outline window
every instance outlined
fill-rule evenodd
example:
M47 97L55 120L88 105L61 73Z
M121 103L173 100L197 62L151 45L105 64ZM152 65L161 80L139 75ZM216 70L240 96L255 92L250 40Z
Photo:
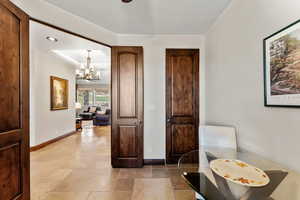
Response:
M93 90L91 90L83 89L85 90L79 89L77 91L77 103L78 101L81 105L85 106L86 105L94 105L94 94Z
M98 89L86 89L78 88L77 91L77 102L78 102L83 106L99 106L105 108L109 108L110 106L110 94L107 92L102 91Z
M96 93L95 98L95 102L96 104L101 106L102 107L109 107L110 103L110 98L109 94L105 94L97 92Z

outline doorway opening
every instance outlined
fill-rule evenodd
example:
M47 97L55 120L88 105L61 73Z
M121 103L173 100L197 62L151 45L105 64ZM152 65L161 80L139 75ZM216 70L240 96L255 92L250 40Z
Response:
M99 178L99 172L113 172L111 164L111 47L49 25L36 20L30 20L29 30L30 35L30 147L31 195L32 199L41 199L51 190L55 196L55 192L75 192L84 187L89 187L88 190L92 190L99 186L99 181L94 180L95 185L88 185L92 178ZM79 176L86 177L79 184L74 180Z

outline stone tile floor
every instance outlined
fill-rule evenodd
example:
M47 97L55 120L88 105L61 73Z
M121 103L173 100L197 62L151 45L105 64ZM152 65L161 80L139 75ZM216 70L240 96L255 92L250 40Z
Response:
M82 131L62 140L37 151L31 153L31 199L34 200L195 200L194 194L181 178L176 166L146 166L140 169L121 169L111 168L110 161L110 127L93 127L89 122L85 122Z

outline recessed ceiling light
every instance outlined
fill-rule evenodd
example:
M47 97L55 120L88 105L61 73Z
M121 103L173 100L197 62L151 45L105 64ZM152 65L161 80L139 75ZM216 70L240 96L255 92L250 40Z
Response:
M57 42L59 40L53 37L47 36L46 39L52 42Z
M133 0L122 0L123 3L128 3L132 1Z

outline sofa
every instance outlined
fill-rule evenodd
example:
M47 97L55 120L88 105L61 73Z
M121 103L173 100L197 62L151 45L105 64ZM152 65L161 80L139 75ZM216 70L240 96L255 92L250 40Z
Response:
M83 111L84 112L78 115L83 119L81 120L93 120L96 115L97 112L100 111L101 111L101 107L95 106L89 106L87 110Z
M111 111L110 109L106 109L105 113L103 114L98 114L97 112L93 120L93 125L96 126L106 126L111 124Z

